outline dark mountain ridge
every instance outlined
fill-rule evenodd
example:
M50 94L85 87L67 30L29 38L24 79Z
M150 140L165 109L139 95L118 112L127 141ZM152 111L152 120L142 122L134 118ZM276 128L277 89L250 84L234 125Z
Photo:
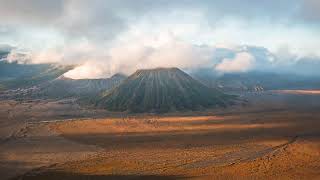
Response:
M220 74L211 70L202 69L191 73L194 78L200 81L210 87L219 89L223 91L239 92L256 91L268 90L291 89L316 89L320 88L320 76L300 75L295 74L291 73L285 73L263 72L259 72L251 71L253 72L235 73L228 73Z

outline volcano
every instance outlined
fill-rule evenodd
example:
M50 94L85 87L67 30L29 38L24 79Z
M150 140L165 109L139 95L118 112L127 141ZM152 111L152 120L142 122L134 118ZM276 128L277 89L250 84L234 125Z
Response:
M232 100L234 96L227 95L217 90L208 87L194 79L186 73L177 68L158 68L154 69L138 70L118 86L112 90L104 93L101 96L96 102L96 106L113 111L144 112L155 112L157 113L173 111L198 110L205 108L219 106L227 106Z
M97 79L71 79L63 76L63 75L53 80L48 81L43 83L39 85L28 88L22 88L15 90L7 91L0 93L0 99L28 99L32 98L37 99L55 99L74 98L78 99L80 103L85 99L86 101L92 98L94 102L95 97L104 92L109 90L120 84L124 80L127 78L125 75L120 74L116 74L109 78Z
M99 79L72 79L62 76L54 80L39 87L40 91L39 89L37 93L33 92L38 96L49 97L72 97L93 96L98 94L102 91L106 91L111 89L119 84L127 77L121 74L116 74L109 78Z

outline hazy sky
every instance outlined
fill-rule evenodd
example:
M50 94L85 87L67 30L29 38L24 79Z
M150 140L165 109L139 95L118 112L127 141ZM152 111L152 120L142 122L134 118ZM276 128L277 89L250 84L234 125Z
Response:
M139 68L146 68L160 66L175 66L183 68L198 67L210 67L216 70L228 72L241 72L265 66L265 62L269 62L271 66L279 66L283 64L291 64L297 61L308 59L317 60L320 55L320 0L270 0L266 1L238 0L96 0L0 0L0 44L13 46L17 48L11 53L10 58L14 60L21 58L16 52L24 52L33 63L51 62L72 63L80 64L79 68L68 74L72 77L105 77L117 72L124 72L129 73Z

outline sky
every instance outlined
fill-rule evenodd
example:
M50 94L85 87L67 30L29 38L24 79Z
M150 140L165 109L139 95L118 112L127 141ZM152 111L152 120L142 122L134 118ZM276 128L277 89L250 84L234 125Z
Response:
M240 0L116 0L6 0L0 0L0 49L11 47L11 52L7 60L31 63L50 63L75 64L79 66L65 75L72 78L103 78L119 72L129 74L140 68L171 67L178 67L184 69L207 68L224 73L237 72L246 72L254 70L292 71L299 73L314 72L315 64L319 66L320 58L320 0L274 0L262 1ZM304 69L296 68L302 64L306 64Z

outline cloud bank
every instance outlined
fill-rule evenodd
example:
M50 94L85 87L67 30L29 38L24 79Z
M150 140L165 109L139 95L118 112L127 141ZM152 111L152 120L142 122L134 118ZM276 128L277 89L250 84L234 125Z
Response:
M280 1L272 0L260 2L245 0L202 0L198 1L188 0L163 0L159 1L141 0L137 1L125 0L94 0L90 1L82 0L31 0L27 2L22 0L0 0L0 44L6 44L17 47L8 56L8 61L17 61L25 63L52 63L75 64L80 66L65 75L74 78L96 78L107 77L118 72L129 74L140 68L167 67L179 67L183 69L202 68L206 67L223 72L242 72L254 70L295 71L299 72L295 64L309 64L320 59L320 39L316 38L320 31L320 5L317 0L286 0ZM313 66L305 65L306 69Z

